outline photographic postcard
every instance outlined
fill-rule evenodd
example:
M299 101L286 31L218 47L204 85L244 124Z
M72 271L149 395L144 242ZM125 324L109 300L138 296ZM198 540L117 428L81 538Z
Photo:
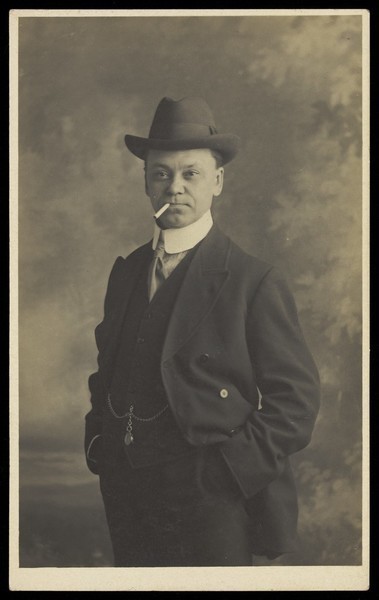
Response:
M11 358L10 419L11 436L10 509L10 590L203 591L253 591L364 590L368 588L368 446L368 197L369 13L365 10L216 10L14 10L10 11L11 216ZM295 296L302 328L320 371L323 401L310 445L292 457L298 491L300 550L271 560L255 555L252 567L113 568L112 551L97 477L87 470L83 450L84 418L89 409L88 375L96 369L95 328L102 318L104 296L110 270L117 256L126 256L151 238L153 223L140 160L125 149L124 134L146 135L157 104L165 96L179 99L190 94L204 97L211 106L221 131L236 133L243 142L238 157L225 167L224 188L212 211L216 223L246 252L281 268Z

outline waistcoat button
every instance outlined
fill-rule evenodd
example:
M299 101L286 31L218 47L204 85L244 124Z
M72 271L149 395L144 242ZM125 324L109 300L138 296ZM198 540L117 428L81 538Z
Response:
M227 389L224 388L220 390L219 394L221 398L227 398L229 394L229 393Z

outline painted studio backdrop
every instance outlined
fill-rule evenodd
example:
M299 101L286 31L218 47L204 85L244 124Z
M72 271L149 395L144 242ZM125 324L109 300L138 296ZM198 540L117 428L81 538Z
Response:
M19 21L19 140L20 472L20 566L111 566L111 550L96 476L87 471L82 451L84 415L90 409L87 376L96 369L96 350L93 331L102 317L104 295L111 266L118 255L124 256L149 239L152 232L152 211L144 191L142 162L127 151L122 138L126 132L146 136L158 101L165 95L178 99L189 94L202 95L212 107L219 130L238 134L243 141L240 155L226 168L224 194L215 202L214 217L220 227L247 251L277 265L285 272L295 295L304 331L320 370L323 388L322 408L311 445L293 459L299 488L301 551L270 562L258 558L256 564L319 565L355 565L361 563L361 171L361 16L332 16L154 17L22 17Z

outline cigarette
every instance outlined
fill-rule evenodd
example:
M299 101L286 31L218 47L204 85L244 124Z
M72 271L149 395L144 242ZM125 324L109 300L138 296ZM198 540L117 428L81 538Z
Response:
M153 215L154 219L158 219L170 206L170 203L166 203Z

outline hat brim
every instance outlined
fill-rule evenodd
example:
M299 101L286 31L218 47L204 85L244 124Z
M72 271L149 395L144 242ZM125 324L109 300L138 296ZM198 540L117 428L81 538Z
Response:
M216 151L222 155L224 165L229 162L236 156L240 146L240 138L233 134L216 134L205 137L181 139L166 139L144 138L127 134L124 139L127 147L134 155L143 160L146 160L148 150L158 150L169 151L208 148Z

